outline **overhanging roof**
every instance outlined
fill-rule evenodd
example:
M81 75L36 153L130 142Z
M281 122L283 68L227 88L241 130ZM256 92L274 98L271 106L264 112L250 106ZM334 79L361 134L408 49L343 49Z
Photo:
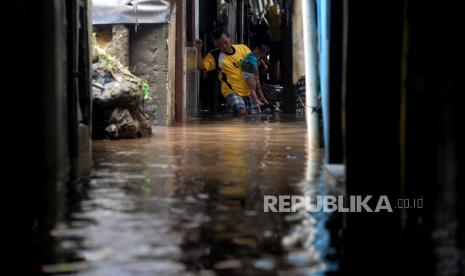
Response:
M92 0L93 5L92 16L93 24L133 24L156 23L168 23L170 16L170 6L169 1L165 0Z

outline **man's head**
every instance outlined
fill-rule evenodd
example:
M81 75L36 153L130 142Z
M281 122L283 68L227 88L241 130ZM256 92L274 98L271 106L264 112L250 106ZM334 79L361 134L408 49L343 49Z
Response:
M215 46L219 48L221 52L227 53L231 53L233 51L231 45L231 43L229 35L226 31L219 29L217 30L216 30L211 33L211 37L215 45Z
M263 44L260 44L256 46L255 45L254 52L259 58L265 59L268 54L270 50L269 47Z

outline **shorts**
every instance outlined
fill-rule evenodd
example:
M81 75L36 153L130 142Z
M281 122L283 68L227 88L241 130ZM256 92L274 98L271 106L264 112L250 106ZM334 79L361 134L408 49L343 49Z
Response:
M249 72L244 72L243 70L242 75L245 80L246 80L251 77L255 77L255 76L254 74Z
M261 113L261 111L259 105L254 103L253 102L250 96L238 96L236 93L232 92L226 96L226 101L228 105L232 110L235 114L245 109L247 110L249 114L257 114Z

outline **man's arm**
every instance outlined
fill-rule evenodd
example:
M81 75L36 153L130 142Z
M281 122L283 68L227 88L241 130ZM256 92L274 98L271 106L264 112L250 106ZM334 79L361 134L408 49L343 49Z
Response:
M260 87L259 71L258 67L256 67L254 66L252 70L257 82L257 84L256 88L259 89Z
M268 71L269 68L268 67L264 59L260 59L260 61L259 59L260 63L263 67L264 71Z
M259 76L259 72L258 67L254 67L253 70L254 74L256 78L256 95L258 98L260 100L267 104L268 104L268 102L265 97L261 88L261 86Z

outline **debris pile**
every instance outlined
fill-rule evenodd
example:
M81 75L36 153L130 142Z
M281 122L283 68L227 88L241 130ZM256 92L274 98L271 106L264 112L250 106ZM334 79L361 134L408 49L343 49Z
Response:
M115 58L107 54L104 48L94 44L92 59L93 65L92 95L93 97L93 134L94 138L125 139L150 136L152 132L151 125L144 111L144 100L147 99L150 88L146 81L134 75Z

